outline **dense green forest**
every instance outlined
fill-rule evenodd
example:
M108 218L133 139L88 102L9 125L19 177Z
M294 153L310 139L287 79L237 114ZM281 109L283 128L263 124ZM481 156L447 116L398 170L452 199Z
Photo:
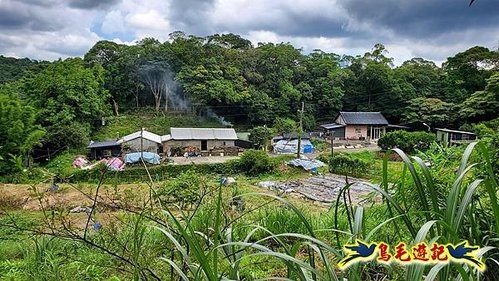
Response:
M0 57L0 128L3 133L0 137L1 159L11 159L19 167L38 151L51 151L55 153L63 148L80 147L86 144L105 117L145 109L161 112L189 112L203 116L219 116L234 124L268 125L273 126L284 118L296 119L301 102L305 102L304 125L306 129L315 129L320 122L331 121L339 111L381 111L392 124L408 124L421 128L423 121L431 126L473 130L476 124L483 123L496 131L498 125L497 116L499 109L499 52L478 46L449 57L440 68L433 62L416 57L396 67L383 44L376 44L369 53L349 56L315 50L308 54L288 43L275 44L269 43L253 46L250 41L233 34L217 34L205 37L187 35L182 32L173 32L168 41L162 43L152 38L147 38L133 45L123 45L108 41L97 42L83 57L47 62Z

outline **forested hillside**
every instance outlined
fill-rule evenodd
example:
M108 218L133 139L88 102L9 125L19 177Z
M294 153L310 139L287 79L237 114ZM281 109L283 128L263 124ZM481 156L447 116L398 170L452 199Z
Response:
M221 122L273 126L284 118L296 119L301 103L305 102L304 123L305 129L315 129L320 122L331 121L339 111L381 111L392 124L410 124L421 128L423 121L432 127L447 127L473 130L473 125L484 122L496 130L499 107L499 52L478 46L461 52L447 59L441 67L421 58L413 58L396 67L389 53L382 44L376 44L368 53L351 56L324 52L320 50L307 54L288 43L252 45L250 41L233 34L217 34L205 37L192 36L175 31L165 43L149 37L133 45L123 45L108 41L97 42L82 58L73 58L46 63L41 63L29 60L0 57L1 82L0 95L1 157L23 163L35 150L56 152L62 148L84 146L102 123L103 117L150 108L159 113L187 112L210 117L220 117Z
M28 58L18 59L10 57L6 57L0 54L0 84L17 80L25 75L27 71L37 72L44 68L47 64L47 62L41 62L29 59Z

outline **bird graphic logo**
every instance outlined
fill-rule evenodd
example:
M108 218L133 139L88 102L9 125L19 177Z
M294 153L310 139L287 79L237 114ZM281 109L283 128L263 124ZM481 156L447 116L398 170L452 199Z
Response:
M470 246L468 241L463 241L455 246L450 244L446 245L448 252L452 259L458 262L464 262L477 267L478 269L483 270L485 269L485 264L476 257L475 251L479 250L479 246Z
M373 259L376 255L376 243L372 243L368 244L363 242L357 239L354 244L348 244L344 245L344 249L347 254L345 258L342 259L338 264L339 268L343 270L347 268L351 265L357 262L362 261L369 261Z
M451 262L466 264L480 271L484 271L486 267L485 263L481 261L481 257L488 249L480 249L480 247L471 245L465 240L457 244L440 244L432 241L431 247L425 242L419 242L415 245L411 244L409 248L405 242L399 242L394 251L390 251L389 244L382 242L371 242L369 243L356 239L354 244L344 244L345 257L338 262L339 270L345 270L354 264L360 262L368 262L373 260L377 257L377 261L388 265L392 260L401 265L410 265L416 263L427 263L432 264L437 263L448 264Z

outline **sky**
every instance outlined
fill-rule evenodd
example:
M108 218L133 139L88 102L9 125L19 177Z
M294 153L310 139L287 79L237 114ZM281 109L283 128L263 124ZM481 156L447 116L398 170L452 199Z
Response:
M168 40L170 32L179 30L192 35L205 36L217 33L234 33L252 41L255 46L259 42L289 42L306 54L316 49L339 54L362 55L377 43L383 43L397 66L412 57L420 57L440 63L448 57L477 45L496 50L499 46L499 0L477 0L470 8L468 0L227 0L0 0L0 54L5 56L24 57L42 60L51 60L75 56L83 56L98 40L110 40L119 43L131 44L145 37L153 37L162 41Z

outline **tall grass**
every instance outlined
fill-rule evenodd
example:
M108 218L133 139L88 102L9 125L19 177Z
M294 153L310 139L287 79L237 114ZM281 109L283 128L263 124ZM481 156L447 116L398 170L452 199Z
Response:
M161 200L148 202L152 205L122 219L121 224L106 231L92 233L84 243L99 250L103 249L122 262L116 263L127 272L123 275L130 279L185 280L250 280L255 278L291 280L481 280L484 275L466 264L431 265L415 264L405 267L394 264L380 266L374 262L354 264L343 272L335 264L346 255L342 251L342 244L360 239L365 241L406 242L411 246L419 242L456 243L466 239L472 242L483 241L479 256L493 253L498 240L499 222L499 212L497 204L497 181L491 166L492 160L480 145L473 143L466 148L451 180L437 181L438 176L419 156L410 157L398 148L393 151L400 156L404 164L400 179L389 183L388 155L383 160L382 184L374 190L383 197L382 206L353 205L349 197L349 183L344 187L327 215L313 217L303 206L296 206L277 195L265 193L236 193L234 198L228 198L224 186L203 189L210 191L198 199L197 204L186 209L172 204L162 206ZM40 278L42 272L48 272L63 279L60 268L61 260L55 250L47 251L52 244L42 239L30 255L30 278ZM256 197L261 205L247 210L235 210L229 205L234 199L246 200ZM485 221L489 228L488 232L489 238L483 240L483 224L479 221ZM479 154L480 163L471 163L472 153ZM263 268L265 276L254 276L250 273ZM476 178L476 169L485 171L483 179ZM151 180L151 193L157 191ZM408 198L415 198L415 204L408 203ZM264 206L270 200L273 206ZM489 256L488 261L497 262ZM34 268L38 263L40 270Z
M165 259L184 280L211 280L227 278L239 279L240 261L255 256L266 256L280 261L286 269L285 275L276 277L294 280L339 280L344 277L350 280L366 280L376 267L372 264L365 265L359 264L353 266L343 273L336 270L334 261L344 256L337 247L331 246L331 241L322 241L311 219L301 210L279 197L274 197L286 207L272 213L268 210L260 212L260 225L254 227L242 241L234 241L233 231L230 226L225 233L220 233L223 210L221 195L221 190L217 202L212 236L200 235L194 231L188 223L184 224L168 210L170 217L174 222L174 230L181 233L177 238L166 229L160 229L176 246L182 257L181 263L186 264L188 271L181 271L177 261ZM412 245L426 240L429 244L437 242L442 244L459 242L464 239L473 239L478 237L464 237L464 221L471 221L468 211L473 202L473 196L478 188L485 182L481 179L472 179L470 173L476 165L468 162L474 150L476 142L466 147L452 184L448 190L444 201L435 190L435 181L430 170L420 157L410 157L398 148L394 150L402 159L414 183L414 187L419 199L417 210L410 210L400 204L400 199L394 197L393 193L403 186L405 179L390 187L388 180L387 158L384 159L383 180L381 187L374 188L386 199L387 216L378 226L370 230L365 229L364 208L360 206L354 207L348 205L348 200L344 200L344 210L348 213L349 230L327 229L326 231L339 233L349 241L357 239L376 239L377 232L392 224L396 227L399 238ZM465 264L452 264L446 266L414 264L407 268L400 278L404 280L474 280L480 277L479 273L473 268ZM338 201L348 191L348 186L339 193ZM483 247L480 256L493 249L491 247ZM335 207L335 216L338 217L339 208ZM272 196L267 194L259 194L256 196ZM225 263L226 271L220 270ZM385 274L391 275L390 268ZM192 249L190 255L187 249ZM397 223L402 222L402 226Z
M442 200L438 196L431 171L420 157L412 157L412 161L402 150L393 149L402 158L412 177L416 191L419 195L418 209L416 213L425 217L426 221L417 233L414 231L418 228L414 220L410 218L410 213L403 209L397 201L386 192L388 183L386 181L388 170L383 169L384 189L378 190L402 217L406 227L410 232L415 243L425 240L433 242L438 241L443 244L448 243L456 243L465 239L478 241L480 237L469 237L463 236L463 222L471 205L473 196L484 180L480 179L471 180L469 173L477 165L468 161L477 143L470 143L463 154L453 182L446 196L447 198L444 205L439 204ZM437 265L431 268L425 280L450 280L454 278L460 278L468 280L478 273L467 265L450 264L444 267ZM412 265L407 272L405 280L421 280L425 272L423 265ZM484 254L493 248L485 246L480 254ZM497 204L496 196L491 196L492 205ZM485 169L490 170L489 164L485 163ZM385 157L384 162L385 168L387 159ZM460 277L454 276L457 271ZM473 217L467 219L473 222ZM495 221L499 219L496 214ZM481 156L487 158L486 154ZM490 182L494 180L486 179Z

